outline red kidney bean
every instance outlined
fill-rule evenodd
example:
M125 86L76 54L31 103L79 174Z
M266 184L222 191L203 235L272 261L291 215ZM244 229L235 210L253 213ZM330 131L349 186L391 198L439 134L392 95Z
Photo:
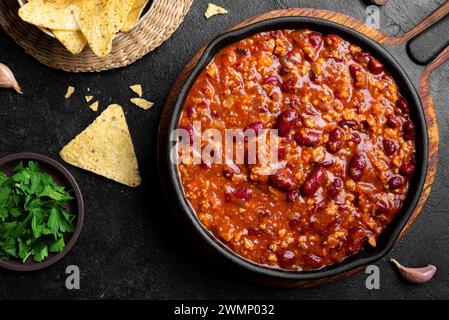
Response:
M301 131L296 134L295 140L299 145L308 146L310 147L318 145L320 142L320 134L316 132L312 131Z
M283 148L279 148L278 151L278 160L284 160L285 158L285 149Z
M281 88L282 91L287 93L291 93L295 91L296 81L292 80L287 80L282 83Z
M341 179L337 177L336 177L333 182L328 191L329 194L331 198L336 199L343 189L343 183Z
M262 83L265 84L272 84L276 86L278 86L282 84L282 80L280 76L276 74L274 74L264 79Z
M407 113L409 112L409 108L407 103L405 99L401 96L400 95L396 102L396 107L400 109L402 112L403 113Z
M366 130L369 130L370 126L371 127L367 120L363 120L361 123L362 128Z
M251 236L249 237L255 236L259 236L263 233L259 230L249 229L247 231L247 236Z
M349 173L351 177L354 181L360 181L361 177L362 177L363 171L366 166L366 159L364 155L362 154L355 154L351 160L349 167Z
M388 156L390 156L396 153L399 148L399 144L397 141L390 139L386 138L384 139L383 140L383 145L384 153Z
M351 135L350 139L348 139L356 144L360 144L361 140L361 138L359 134L355 132L352 132Z
M415 133L415 128L413 123L409 120L407 120L403 125L404 140L410 140L414 139Z
M321 235L327 235L331 233L342 221L341 216L337 215L326 215L318 211L322 210L325 205L324 201L323 201L315 205L317 208L313 210L314 214L309 219L309 223L312 227L314 231Z
M401 125L401 121L399 119L392 115L387 115L387 121L386 123L388 127L393 128L399 128Z
M195 107L191 105L192 106L188 106L186 109L187 114L189 118L195 118L197 114L197 111Z
M288 136L293 129L294 129L296 121L298 117L298 115L296 111L289 109L291 110L286 110L280 113L278 117L277 118L275 128L278 129L278 134L280 137L284 137Z
M331 131L329 135L329 139L327 145L327 150L332 153L336 152L342 148L344 144L344 140L345 132L340 128L338 127Z
M376 211L381 213L388 212L389 208L388 204L384 201L381 199L376 199L374 202L374 204Z
M401 164L400 169L401 174L405 175L406 176L410 176L414 173L415 169L415 166L411 163L407 163L405 162Z
M284 250L277 253L277 257L279 264L282 268L288 268L292 267L295 263L296 261L296 257L294 253L294 252L288 250Z
M317 165L325 168L330 168L333 164L333 160L331 159L325 159L322 161L317 163Z
M294 202L298 200L300 196L300 195L299 191L295 189L295 190L288 191L286 195L286 200L289 202Z
M300 219L299 215L294 215L289 221L289 225L290 229L295 230L299 227L301 222Z
M371 59L371 55L367 52L366 51L362 51L356 55L355 60L360 63L363 64L368 64L369 60Z
M275 30L277 31L272 31L270 34L273 39L278 39L282 37L283 35L281 31L279 30Z
M226 178L231 179L234 175L234 171L229 168L225 168L227 169L223 169L223 174Z
M188 125L180 127L180 129L186 130L189 136L190 142L191 145L193 143L193 139L195 134L195 130L193 126L189 124Z
M201 166L202 168L207 170L211 168L212 166L212 165L209 161L202 159L201 162Z
M285 169L279 169L275 174L270 176L270 180L272 185L276 188L286 191L291 191L297 189L299 184L294 175L289 170L284 168Z
M225 165L223 169L223 174L225 177L230 179L231 178L236 174L240 174L241 173L240 168L236 165L232 163L232 164Z
M213 118L218 119L220 118L220 112L219 114L218 110L214 109L211 109L210 114Z
M279 74L282 75L286 75L290 73L290 69L286 68L288 67L283 67L283 65L279 70Z
M362 67L356 64L351 64L349 67L349 71L351 76L354 78L356 77L356 72L358 72L362 71Z
M295 166L293 163L289 162L286 164L286 168L291 169L289 170L293 170Z
M302 187L302 193L306 196L313 196L317 191L324 181L326 175L326 171L323 167L319 166L313 171L305 181Z
M321 34L315 32L311 32L313 33L310 33L308 39L309 37L309 42L311 45L311 46L315 48L315 49L320 46L323 40L323 38Z
M350 128L355 128L357 126L357 122L353 120L345 120L343 119L339 121L338 124L340 127L344 127L346 126Z
M381 62L376 59L372 57L371 57L368 63L368 68L370 72L376 75L380 74L381 73L384 71L384 66Z
M249 52L245 49L241 48L236 48L235 52L236 50L236 54L237 53L240 55L246 56L248 53Z
M248 201L252 196L253 191L251 188L245 187L239 187L235 190L234 195L237 200L241 200Z
M389 186L393 189L398 189L402 187L405 183L405 179L401 176L397 175L389 179L388 182Z
M245 128L245 132L247 130L253 130L256 135L260 133L259 132L265 128L265 127L264 123L263 123L259 121L252 123Z
M348 230L347 243L347 247L349 252L352 253L360 250L362 247L367 237L365 233L361 228L357 227L353 227Z
M312 253L308 253L304 255L304 260L307 265L314 269L318 269L319 268L323 265L322 258Z
M312 71L309 73L309 77L311 81L317 84L319 84L320 79L321 81L321 76L318 76L313 72Z

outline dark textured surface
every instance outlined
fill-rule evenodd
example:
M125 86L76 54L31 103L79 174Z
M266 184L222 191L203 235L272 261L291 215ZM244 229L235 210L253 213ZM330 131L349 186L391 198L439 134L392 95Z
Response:
M425 65L429 63L439 55L449 44L449 37L441 37L449 28L449 14L442 19L439 23L435 24L411 40L410 41L408 47L409 52L414 61L421 65Z
M269 10L298 6L332 9L364 21L364 11L368 1L282 0L215 0L214 3L223 5L231 11L229 15L215 17L208 21L202 17L208 1L196 0L188 16L177 32L157 50L127 68L95 74L71 74L47 68L26 55L4 32L0 30L0 61L10 66L14 71L24 90L23 97L7 90L0 90L0 156L22 151L38 152L59 159L58 153L62 146L88 125L97 115L89 110L83 98L89 92L100 100L102 111L111 101L123 105L134 141L144 183L139 189L131 189L72 167L67 166L79 183L84 195L86 208L85 224L77 245L65 259L49 269L30 274L11 273L0 269L0 298L148 298L224 298L296 299L353 298L447 298L449 294L449 237L448 198L449 137L447 108L449 77L449 63L433 73L431 85L440 126L440 161L437 179L425 210L401 242L397 244L389 256L378 263L381 271L381 290L369 290L365 288L366 275L361 273L332 284L310 289L283 289L266 287L250 283L221 268L197 250L168 218L169 204L164 201L160 190L156 162L156 141L158 120L164 100L172 84L184 65L202 45L216 35L244 19ZM392 0L381 9L381 29L392 35L399 35L408 30L436 8L443 0ZM411 265L435 264L439 270L432 282L422 286L411 285L401 281L387 260L390 256ZM147 96L157 103L153 109L145 112L127 102L132 95L127 86L142 82ZM65 267L71 264L79 265L81 272L81 290L70 291L65 288ZM404 47L389 49L404 67L416 83L422 69L413 64L406 56ZM63 98L68 85L74 85L77 90L69 101Z

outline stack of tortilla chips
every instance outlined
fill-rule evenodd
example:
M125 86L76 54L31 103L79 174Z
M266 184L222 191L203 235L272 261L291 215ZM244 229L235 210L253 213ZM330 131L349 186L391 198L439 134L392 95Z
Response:
M144 9L150 0L31 0L19 9L19 15L23 20L42 28L50 29L55 36L71 53L76 54L81 52L88 43L94 53L99 57L103 57L109 54L112 48L112 42L118 32L127 32L136 26Z

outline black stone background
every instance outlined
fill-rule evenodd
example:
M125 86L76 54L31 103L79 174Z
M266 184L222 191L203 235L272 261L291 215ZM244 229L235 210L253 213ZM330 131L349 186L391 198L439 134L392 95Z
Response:
M103 299L110 298L185 299L232 299L236 298L281 299L340 299L449 298L449 256L448 179L446 173L449 165L448 154L449 138L447 106L449 94L449 63L432 75L431 85L438 117L441 142L439 169L432 193L424 211L401 242L397 244L386 258L378 262L381 272L381 290L369 290L365 288L366 275L361 273L331 284L309 289L284 289L267 287L247 282L211 261L191 243L167 217L170 205L166 203L160 187L156 159L157 127L163 104L171 86L185 64L203 44L228 28L249 17L275 9L294 7L314 7L334 10L362 20L368 2L344 0L213 0L216 4L224 6L230 10L230 15L213 17L209 22L202 17L209 0L195 0L187 18L173 36L156 50L127 68L93 74L75 74L54 70L40 64L28 55L6 35L4 31L0 31L0 61L10 66L14 71L23 88L24 94L20 96L9 90L0 90L0 156L23 151L37 152L59 159L58 152L64 145L91 123L98 114L89 110L83 98L89 92L100 99L101 111L112 102L124 106L139 161L143 182L140 188L132 189L76 168L68 166L83 191L86 208L85 224L77 244L64 260L49 269L29 274L16 273L0 270L0 299L33 298L57 299L62 298ZM435 9L444 0L390 0L389 4L381 8L381 29L392 35L399 35L407 31ZM410 265L435 264L440 270L430 283L420 286L407 284L399 278L388 261L392 256ZM128 103L131 94L127 86L142 82L147 97L156 102L155 107L147 112ZM81 272L81 290L70 291L65 288L65 267L71 264L79 265ZM389 48L416 82L422 69L409 61L403 47ZM76 91L70 100L65 100L64 95L68 85L75 85Z

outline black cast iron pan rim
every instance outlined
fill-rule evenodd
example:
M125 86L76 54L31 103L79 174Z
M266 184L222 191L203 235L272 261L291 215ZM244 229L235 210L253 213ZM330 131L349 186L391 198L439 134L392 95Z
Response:
M411 182L407 198L401 210L392 222L381 235L376 249L366 248L360 252L338 263L318 270L303 272L285 270L259 265L248 260L238 255L232 251L205 229L197 218L193 209L185 198L176 164L170 163L170 151L172 144L168 133L164 142L166 149L165 159L168 167L168 184L183 212L205 242L226 258L238 266L257 275L279 280L306 281L315 280L337 276L341 274L375 262L382 258L390 251L401 232L412 215L422 192L427 170L428 140L426 121L420 99L415 89L407 75L397 61L378 43L357 31L336 23L318 18L289 16L260 21L242 28L224 33L212 40L204 51L201 57L187 78L180 91L174 106L168 128L169 132L177 127L185 99L192 85L201 71L211 60L219 50L229 45L259 32L283 29L298 29L305 28L326 33L333 33L341 36L349 41L367 49L383 62L391 73L410 106L410 114L416 128L416 154L417 158L415 174Z
M44 155L28 152L22 152L6 156L0 159L0 166L10 162L17 162L29 160L33 160L45 164L54 169L54 173L48 172L52 176L58 175L66 180L68 184L66 186L71 188L76 198L72 201L76 202L77 213L72 212L77 215L76 220L75 231L71 234L67 235L70 237L62 252L54 254L41 262L33 262L29 264L23 264L18 260L13 262L9 261L0 261L0 267L13 271L29 272L33 271L37 271L51 266L63 259L74 246L78 239L81 232L84 220L84 203L81 191L76 181L69 171L61 164L57 161Z

